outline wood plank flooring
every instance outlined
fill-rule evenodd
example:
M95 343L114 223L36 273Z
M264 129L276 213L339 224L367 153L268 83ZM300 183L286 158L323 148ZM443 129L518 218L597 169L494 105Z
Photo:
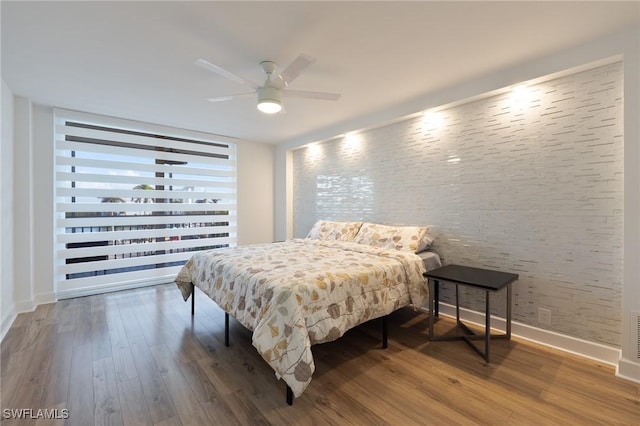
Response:
M640 425L640 385L617 378L612 367L517 340L492 342L492 364L487 364L463 342L427 342L427 316L405 308L391 315L389 322L389 349L381 349L381 324L378 319L356 328L337 341L312 347L317 367L312 382L303 395L287 407L284 387L251 345L251 333L231 319L231 347L224 347L224 313L198 290L195 317L190 316L190 303L185 303L174 284L158 286L62 301L38 307L33 313L20 314L2 342L0 356L2 425L262 425L344 425L436 425L465 424L528 425L576 425L605 424ZM38 417L38 409L69 411L66 419L8 418L6 409L33 409L28 417ZM436 324L439 335L453 328L453 321L443 317Z

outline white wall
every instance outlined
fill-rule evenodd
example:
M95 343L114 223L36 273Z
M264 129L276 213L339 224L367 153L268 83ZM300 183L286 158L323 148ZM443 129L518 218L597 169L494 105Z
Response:
M245 245L254 243L271 242L274 238L274 163L275 147L271 145L242 141L238 145L237 155L238 163L238 245Z
M0 113L2 127L0 153L0 262L0 341L5 334L15 317L14 294L13 286L14 278L13 255L13 223L14 219L13 212L13 158L14 154L13 141L13 119L14 115L13 102L13 94L2 79L1 93L2 99Z
M518 322L617 348L621 347L623 193L623 153L622 62L617 62L528 85L520 91L513 90L403 120L392 124L293 151L294 199L294 236L303 237L317 219L429 226L435 251L448 263L496 269L521 275L514 288L513 319ZM483 312L484 294L461 289L462 305ZM505 317L504 292L493 297L494 314ZM445 303L453 303L453 286L443 285L440 296ZM551 310L550 325L538 323L538 307Z
M637 357L637 324L632 321L631 313L640 311L640 188L637 184L640 180L640 170L637 166L640 162L640 108L638 96L640 92L640 30L635 27L534 61L505 69L459 85L426 95L408 103L333 128L333 134L337 136L351 131L377 127L429 108L471 100L504 87L599 61L621 54L624 60L624 237L622 300L622 317L621 355L618 364L618 374L640 382L640 361ZM278 145L276 152L276 207L276 240L293 235L291 163L291 150L315 141L311 138L304 140L294 140ZM327 129L323 129L324 135L328 133Z
M20 237L14 239L14 277L20 277L14 281L14 295L17 312L31 311L35 306L33 297L34 291L34 275L38 259L34 258L33 199L34 188L33 163L33 135L32 125L33 109L30 100L15 95L14 103L14 235Z
M638 326L640 319L640 206L640 166L640 91L640 30L635 30L625 41L623 50L624 54L624 109L624 133L625 137L624 162L624 193L625 199L624 206L625 216L624 229L623 302L623 319L622 352L617 371L618 375L640 382L640 330Z

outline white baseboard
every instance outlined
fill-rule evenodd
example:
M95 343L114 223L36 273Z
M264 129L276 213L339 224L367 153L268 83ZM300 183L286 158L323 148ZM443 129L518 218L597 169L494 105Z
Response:
M600 362L614 366L618 366L621 354L621 350L617 348L576 338L551 331L538 328L512 321L512 335L529 341ZM460 314L461 320L484 327L485 319L484 313L473 311L468 309L460 308ZM498 332L504 332L506 328L506 319L491 315L491 328ZM440 303L440 314L455 318L455 306L447 304Z
M32 300L26 300L15 302L9 312L5 314L1 324L0 337L0 342L3 340L6 334L19 314L34 311L38 305L56 302L55 294L51 293L37 294Z
M640 383L640 362L621 358L618 363L616 371L616 376L638 383Z
M14 307L16 314L18 314L28 312L32 312L37 306L37 305L34 300L25 300L21 301L15 302Z
M47 293L41 293L34 296L34 309L39 305L53 303L57 301L57 299L55 293L51 292Z
M2 341L15 320L17 316L14 305L9 310L9 311L4 313L1 323L0 328L0 343Z

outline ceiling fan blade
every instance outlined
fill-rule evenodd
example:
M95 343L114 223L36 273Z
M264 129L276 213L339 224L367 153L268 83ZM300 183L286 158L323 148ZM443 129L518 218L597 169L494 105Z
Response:
M308 67L315 62L315 58L312 57L303 53L298 56L279 76L282 80L286 88L293 80L294 80Z
M196 65L213 72L238 83L245 85L254 89L258 89L259 85L241 76L226 70L203 59L199 59L194 62Z
M207 101L212 102L219 102L231 100L242 97L250 95L255 95L255 91L250 93L245 93L233 95L224 96L206 99Z
M318 92L310 91L294 90L286 89L281 92L283 96L292 97L313 99L322 100L326 100L335 101L339 99L341 95L336 93Z

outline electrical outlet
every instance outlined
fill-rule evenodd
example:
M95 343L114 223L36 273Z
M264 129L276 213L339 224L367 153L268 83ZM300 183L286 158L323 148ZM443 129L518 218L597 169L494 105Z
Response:
M551 311L550 309L542 308L538 308L538 322L542 324L549 325L551 325Z

